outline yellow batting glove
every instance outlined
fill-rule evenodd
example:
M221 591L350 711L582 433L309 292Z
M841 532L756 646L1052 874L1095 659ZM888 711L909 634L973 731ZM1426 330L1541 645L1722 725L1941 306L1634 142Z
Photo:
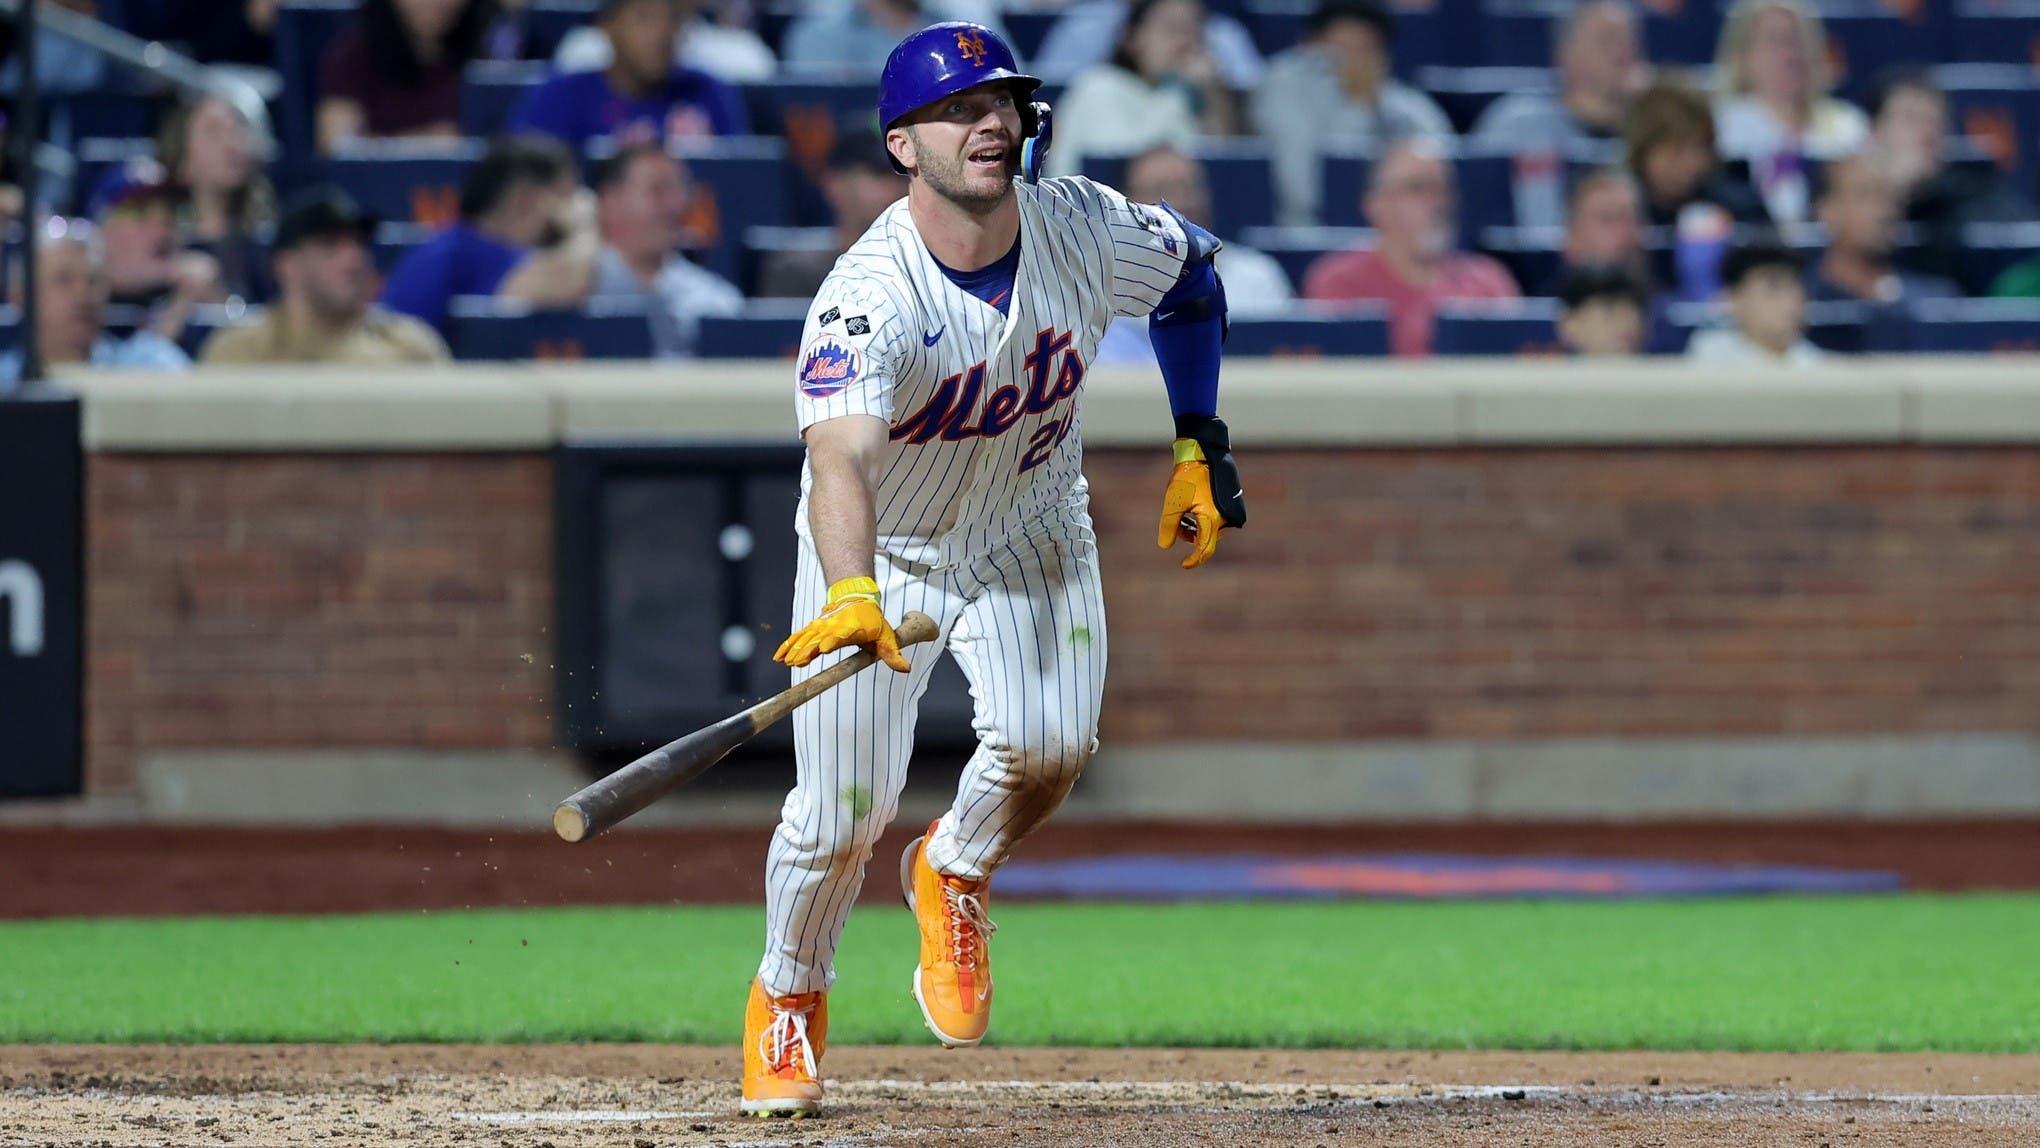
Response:
M1244 527L1247 513L1236 466L1231 456L1228 431L1223 422L1212 416L1183 416L1178 419L1178 436L1173 445L1175 464L1165 495L1158 536L1158 547L1167 550L1179 540L1191 544L1191 552L1180 564L1185 570L1201 566L1215 554L1221 530Z
M912 667L902 653L894 630L882 612L878 587L871 577L852 577L831 585L823 613L787 638L774 653L774 661L793 667L805 666L819 655L850 646L860 646L872 651L885 665L905 674Z
M1210 470L1197 443L1189 439L1177 439L1174 445L1176 463L1166 490L1158 535L1158 547L1169 550L1178 540L1191 544L1192 551L1181 563L1182 568L1191 569L1201 565L1215 554L1222 520L1212 495Z

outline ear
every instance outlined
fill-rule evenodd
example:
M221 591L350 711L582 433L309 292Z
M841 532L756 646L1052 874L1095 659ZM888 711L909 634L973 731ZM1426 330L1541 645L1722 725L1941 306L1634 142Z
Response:
M917 166L917 147L908 127L895 127L887 131L884 142L887 150L897 164L911 173Z

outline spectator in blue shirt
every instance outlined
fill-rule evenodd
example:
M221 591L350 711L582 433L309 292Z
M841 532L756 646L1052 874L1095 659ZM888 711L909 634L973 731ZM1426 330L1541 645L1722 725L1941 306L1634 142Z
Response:
M673 0L605 0L597 20L612 46L612 59L606 70L556 74L532 90L510 118L511 130L542 132L582 149L593 140L666 145L693 138L747 134L749 119L737 90L707 73L671 62L672 47L681 27L681 12Z
M460 222L407 254L391 272L380 302L391 310L415 317L445 332L450 300L457 296L485 296L543 307L577 306L587 295L600 248L591 195L579 185L572 156L557 142L539 137L509 137L496 141L469 172L460 199Z

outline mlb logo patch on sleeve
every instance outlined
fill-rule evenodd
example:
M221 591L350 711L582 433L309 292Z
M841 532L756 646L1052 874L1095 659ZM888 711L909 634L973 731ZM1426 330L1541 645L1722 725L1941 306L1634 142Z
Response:
M799 385L802 392L812 398L827 398L842 392L857 378L860 365L858 353L847 344L831 336L824 335L819 337L803 352L799 374Z

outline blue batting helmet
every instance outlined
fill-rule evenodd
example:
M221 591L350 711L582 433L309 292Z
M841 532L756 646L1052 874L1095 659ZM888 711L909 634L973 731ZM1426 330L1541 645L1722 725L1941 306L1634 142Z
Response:
M880 79L878 111L882 129L888 129L916 109L969 88L992 81L1012 81L1021 114L1023 137L1035 134L1036 117L1029 98L1042 81L1019 71L1014 51L992 30L976 23L958 21L934 24L906 37L889 55Z

